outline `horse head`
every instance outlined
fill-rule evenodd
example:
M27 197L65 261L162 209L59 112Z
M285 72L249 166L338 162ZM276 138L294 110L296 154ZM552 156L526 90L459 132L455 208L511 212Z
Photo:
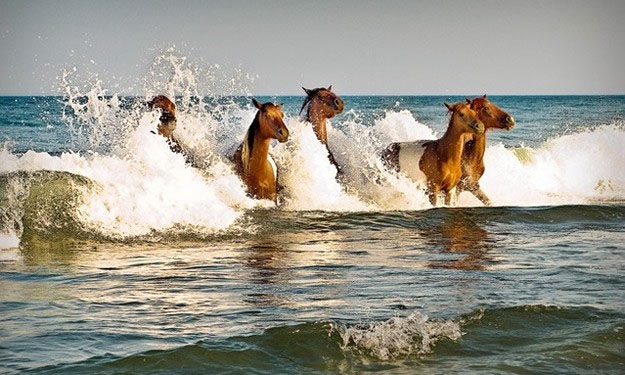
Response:
M160 123L158 126L158 133L168 138L171 138L175 129L177 124L176 119L176 106L170 99L163 95L158 95L153 98L148 104L149 108L153 109L157 109L161 110Z
M276 105L272 103L262 103L252 98L253 105L258 109L257 116L259 127L258 131L265 138L273 138L282 143L288 139L289 132L283 120L282 104Z
M467 104L463 103L451 104L445 103L445 105L452 114L451 125L463 133L483 134L485 130L485 126L479 118L477 112L471 109Z
M344 103L341 98L331 91L332 87L331 85L327 88L323 88L307 89L302 87L306 93L307 97L304 102L300 111L300 114L307 104L309 105L308 117L310 121L311 111L315 112L314 116L321 116L328 119L332 118L343 111L344 107Z
M514 118L494 104L485 95L474 99L466 99L467 103L471 109L477 112L479 119L483 122L486 129L492 128L509 130L513 128L515 124Z

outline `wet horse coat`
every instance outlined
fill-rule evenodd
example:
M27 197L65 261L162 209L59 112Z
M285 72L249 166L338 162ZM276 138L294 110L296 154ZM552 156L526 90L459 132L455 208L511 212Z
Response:
M428 196L432 205L437 205L439 192L445 195L445 204L450 205L454 190L460 179L462 173L461 160L464 144L464 135L484 132L484 125L477 119L477 114L465 104L460 103L453 106L447 105L448 109L453 113L446 132L443 137L437 140L394 143L388 146L384 151L382 157L386 165L394 170L402 172L415 181L425 181L427 185Z
M176 106L170 99L163 95L156 95L148 104L148 106L153 109L157 109L161 110L160 122L157 128L158 134L166 138L169 146L172 152L183 154L186 159L186 153L176 138L173 133L177 126L176 110Z
M307 96L301 108L300 114L307 105L306 120L312 124L314 132L321 143L325 145L328 152L328 157L330 161L337 169L340 173L340 169L334 157L328 146L326 123L328 119L330 119L341 113L344 108L344 104L343 100L331 91L332 87L331 85L327 88L306 89L302 87Z
M278 173L276 164L268 153L271 140L276 139L281 142L286 142L289 133L283 121L283 115L281 111L281 106L270 103L262 104L254 99L252 100L258 111L244 138L243 142L237 149L232 158L236 171L245 184L251 196L261 199L277 200L277 181Z
M479 180L484 173L485 169L483 158L486 147L486 133L481 134L471 134L465 136L465 144L462 156L462 176L458 186L457 194L463 191L468 191L475 195L485 205L490 205L490 200L482 190L479 184ZM487 130L492 129L504 129L509 130L513 128L515 124L514 118L495 105L484 96L471 100L467 99L470 108L475 111Z

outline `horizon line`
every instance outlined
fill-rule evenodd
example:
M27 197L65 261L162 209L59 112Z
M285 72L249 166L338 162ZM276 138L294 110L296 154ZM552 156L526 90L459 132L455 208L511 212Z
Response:
M473 93L469 94L465 93L440 94L340 94L340 96L353 97L428 97L463 96L480 96L482 95L503 97L506 96L625 96L625 92L621 93L511 93L502 94L500 93L483 93L477 94ZM289 96L291 97L306 96L303 94L286 94L282 93L278 94L267 94L263 93L261 94L204 94L198 96L205 97L209 96L226 97L285 97ZM63 94L56 93L52 94L0 94L0 97L63 97L68 96ZM146 95L128 94L110 94L103 97L111 97L115 95L122 97L143 97ZM177 95L174 97L182 97L182 95Z

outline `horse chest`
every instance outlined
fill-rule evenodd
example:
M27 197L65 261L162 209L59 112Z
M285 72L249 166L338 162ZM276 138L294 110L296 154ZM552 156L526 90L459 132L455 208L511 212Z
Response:
M470 179L477 181L483 174L485 169L483 161L483 157L485 149L485 146L483 142L477 142L477 140L468 141L464 146L464 150L462 156L462 174Z
M469 182L475 183L480 179L483 174L485 170L483 162L479 161L467 160L462 160L462 172L463 178L467 178Z
M250 171L246 179L246 183L253 194L257 197L263 199L274 199L276 194L277 169L275 163L272 158L268 155L267 160L262 169L263 170Z

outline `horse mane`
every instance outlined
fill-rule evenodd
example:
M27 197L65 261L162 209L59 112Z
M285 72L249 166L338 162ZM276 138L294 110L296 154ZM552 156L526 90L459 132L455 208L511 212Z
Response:
M252 153L253 146L256 134L256 133L260 127L260 122L259 118L260 110L256 115L251 125L246 133L242 143L241 156L241 160L243 167L245 171L248 169L249 159Z

